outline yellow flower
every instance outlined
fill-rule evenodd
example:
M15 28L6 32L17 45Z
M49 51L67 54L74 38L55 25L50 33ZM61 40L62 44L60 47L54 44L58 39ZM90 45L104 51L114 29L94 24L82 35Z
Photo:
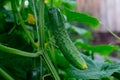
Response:
M36 43L35 41L35 43L38 48L39 45L38 40Z
M35 19L33 15L29 13L28 14L27 22L30 24L35 24Z
M48 3L48 0L45 0L45 3Z

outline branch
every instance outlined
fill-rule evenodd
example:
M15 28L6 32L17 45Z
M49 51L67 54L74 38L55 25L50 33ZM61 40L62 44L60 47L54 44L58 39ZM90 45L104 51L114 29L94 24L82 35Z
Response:
M8 47L1 44L0 45L0 51L2 51L8 53L14 54L27 57L38 57L41 53L42 52L36 53L31 53L23 51L13 48Z
M3 79L10 80L16 80L14 79L7 73L1 68L0 69L0 74L5 78Z

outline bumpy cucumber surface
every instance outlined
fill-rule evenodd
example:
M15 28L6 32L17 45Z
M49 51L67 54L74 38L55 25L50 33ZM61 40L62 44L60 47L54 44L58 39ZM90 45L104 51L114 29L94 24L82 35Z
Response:
M71 40L65 28L63 17L63 16L60 11L56 8L51 8L49 11L49 17L51 24L51 28L50 28L53 33L55 37L56 43L59 48L65 57L71 64L77 68L82 69L86 69L87 67L85 60L84 60L80 54L80 53L75 46Z

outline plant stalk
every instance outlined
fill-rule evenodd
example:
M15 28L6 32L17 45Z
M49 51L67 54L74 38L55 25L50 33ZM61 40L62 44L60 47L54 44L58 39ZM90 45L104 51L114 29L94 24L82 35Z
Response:
M2 75L3 76L5 80L16 80L13 78L6 72L1 68L0 69L0 75Z
M32 58L37 57L42 53L38 52L40 53L31 53L20 50L13 48L5 46L1 44L0 45L0 51L2 51L8 53L14 54L27 57L34 57Z
M45 37L44 23L44 0L40 0L39 3L40 7L39 12L39 17L38 15L39 19L39 24L37 25L39 25L38 29L39 39L38 38L39 44L39 48L44 49Z
M48 67L50 70L55 79L56 80L61 80L57 72L50 59L47 54L48 53L43 53L43 58L48 66Z
M104 27L105 27L106 30L113 35L116 39L120 40L120 37L113 32L113 31L109 29L110 28L103 23L101 21L100 24Z
M44 43L45 45L44 39L45 35L44 34L44 0L39 0L39 6L40 4L39 8L40 7L39 11L38 15L39 13L38 18L39 18L38 21L37 31L38 35L38 45L39 43L38 47L38 51L41 50L43 51L41 52L44 52ZM42 56L40 56L40 74L41 72L40 76L40 80L42 80ZM37 21L36 20L36 22L37 22ZM43 53L43 54L44 54L45 53Z
M51 72L55 79L56 80L60 80L60 78L57 72L50 59L45 50L44 43L45 45L45 36L44 23L44 0L40 0L39 5L40 3L39 17L39 25L38 32L39 34L38 35L40 39L38 39L39 43L39 48L41 48L43 52L43 55L42 56L46 63Z
M53 7L53 0L51 0L50 6L51 6L52 9Z
M30 40L32 44L33 47L36 48L37 48L37 46L34 41L27 28L23 20L21 14L20 16L20 12L17 10L16 1L17 0L11 0L11 4L13 7L12 6L13 10L13 13L17 13L16 14L20 22L21 26L26 34ZM14 16L15 18L17 17L15 16Z

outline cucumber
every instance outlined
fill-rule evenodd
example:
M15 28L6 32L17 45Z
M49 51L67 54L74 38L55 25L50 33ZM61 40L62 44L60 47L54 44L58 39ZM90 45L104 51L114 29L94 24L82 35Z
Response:
M75 67L79 69L87 69L87 65L85 61L80 54L80 53L75 46L71 40L65 28L63 15L61 13L59 9L55 8L50 8L48 13L50 21L50 25L51 23L50 28L50 29L54 35L56 42L56 44L59 48L67 60Z

